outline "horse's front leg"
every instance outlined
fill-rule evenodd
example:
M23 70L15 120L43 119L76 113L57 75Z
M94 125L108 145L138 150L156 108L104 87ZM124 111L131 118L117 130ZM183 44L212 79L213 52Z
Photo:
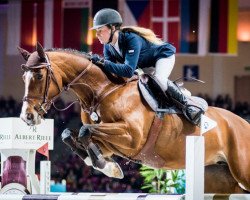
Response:
M86 165L91 166L95 169L100 171L109 177L120 178L120 179L124 177L123 173L119 165L115 162L111 160L105 160L98 148L91 140L90 138L90 134L86 133L86 132L83 125L80 131L82 137L81 138L81 144L77 141L78 139L78 131L69 129L68 128L64 130L61 136L64 143L71 148L71 150L75 153L84 161Z
M93 141L96 146L97 145L101 149L102 155L98 154L91 150L88 152L92 152L96 156L91 156L92 160L92 163L95 162L95 159L103 155L106 159L107 162L103 170L104 175L110 174L114 177L118 178L122 176L123 178L123 174L119 166L116 162L108 159L114 154L121 155L125 155L132 156L136 154L141 146L143 135L142 126L134 120L131 121L123 121L112 123L88 124L83 125L79 132L78 141L84 146L88 149L89 147L85 145Z
M123 149L125 153L126 152L130 152L132 156L134 153L138 153L138 148L139 150L143 137L143 132L140 124L135 122L124 122L120 121L122 122L109 123L105 123L93 125L89 124L84 126L92 135L92 139L96 141L100 141L105 143L106 148L110 151L114 151L114 146L118 149ZM106 156L104 151L104 156ZM80 138L80 133L79 136Z
M62 140L66 145L70 147L72 151L78 155L84 162L85 160L88 156L87 152L86 151L82 146L77 144L76 138L78 137L78 131L76 130L74 130L67 128L62 132L61 136Z

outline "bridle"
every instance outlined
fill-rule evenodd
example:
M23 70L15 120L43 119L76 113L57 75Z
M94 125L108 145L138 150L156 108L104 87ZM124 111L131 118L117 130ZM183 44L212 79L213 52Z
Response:
M45 54L45 58L46 62L41 63L38 65L28 66L24 64L20 67L25 71L37 69L41 69L46 68L46 83L44 93L42 97L38 96L33 96L27 95L23 97L23 102L33 100L42 100L42 103L39 103L39 105L35 105L34 108L40 117L43 118L43 115L48 113L47 112L51 107L52 104L56 110L61 111L65 111L75 103L80 103L83 111L89 113L90 115L97 110L97 108L104 99L109 95L119 88L124 86L126 83L139 79L133 77L130 79L121 84L115 86L104 93L100 94L97 98L97 95L96 97L93 90L88 84L84 83L77 83L78 80L91 68L93 64L90 60L88 65L78 76L65 86L61 88L60 87L54 74L51 65L50 61L47 55L48 54ZM78 99L73 102L66 107L67 108L60 109L55 106L55 102L58 97L65 91L67 91L74 85L82 85L86 86L91 90L93 97L90 107L84 109L83 106ZM51 80L56 84L58 91L59 91L57 95L56 95L50 99L48 98L49 88L51 81Z
M76 82L91 68L92 64L91 60L90 63L75 79L66 86L61 88L60 87L54 74L48 57L45 53L45 58L46 62L40 63L39 64L39 65L28 66L24 64L21 65L22 70L26 71L30 70L47 68L46 69L46 80L44 94L41 96L33 96L27 95L23 97L23 102L33 100L40 100L43 102L38 104L40 105L35 105L34 108L40 117L43 118L43 115L48 113L47 112L51 106L52 104L58 111L63 111L67 109L75 103L80 101L78 99L70 104L70 105L63 109L58 109L55 105L54 103L59 96L60 96L62 92L67 91L69 90L72 85L75 85L75 81ZM48 97L49 92L49 88L51 81L51 80L56 84L58 91L59 91L57 95L56 95L50 99Z

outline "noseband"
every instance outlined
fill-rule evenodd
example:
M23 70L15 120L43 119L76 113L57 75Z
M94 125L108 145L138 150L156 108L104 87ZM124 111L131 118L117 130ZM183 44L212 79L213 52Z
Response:
M55 100L56 99L55 97L50 100L49 101L48 96L49 86L52 79L56 84L60 95L61 91L60 87L55 77L49 60L47 55L45 53L45 58L46 62L42 63L39 64L41 65L35 66L31 66L21 65L21 67L24 71L36 69L41 69L46 68L46 83L44 93L42 97L36 96L30 96L28 95L23 97L23 101L36 100L42 100L42 103L38 103L40 104L33 107L42 118L45 112L46 114L47 112L51 106L51 105ZM57 98L57 95L56 96Z
M30 96L28 95L23 97L23 103L24 101L37 100L42 100L42 103L39 103L39 105L35 105L34 108L37 111L38 115L42 117L43 119L43 116L50 108L52 104L53 104L56 109L59 110L59 109L55 107L54 103L56 99L60 96L62 92L67 91L68 91L71 85L72 85L81 78L84 73L89 70L92 65L92 62L90 62L90 64L70 83L66 86L61 89L56 79L54 74L48 57L46 53L45 56L46 62L44 63L40 63L40 65L36 66L28 66L24 64L20 67L25 71L35 69L41 69L46 68L47 71L46 76L46 83L44 93L42 97L36 96ZM51 80L55 82L59 92L57 92L59 93L49 100L48 96L50 83L51 83ZM63 109L60 111L65 110L75 103L80 101L77 100L64 109Z

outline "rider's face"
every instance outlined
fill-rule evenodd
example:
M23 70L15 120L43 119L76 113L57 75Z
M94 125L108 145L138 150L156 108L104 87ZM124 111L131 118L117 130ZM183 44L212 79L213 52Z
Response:
M97 29L96 30L96 35L99 40L101 44L107 44L109 40L111 33L111 29L106 26L103 26Z

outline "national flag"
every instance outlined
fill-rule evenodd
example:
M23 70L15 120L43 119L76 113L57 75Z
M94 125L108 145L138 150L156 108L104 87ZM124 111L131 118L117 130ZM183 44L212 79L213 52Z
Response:
M122 4L118 7L125 10L120 11L123 17L124 24L123 22L124 27L125 26L128 25L135 25L145 27L150 27L150 11L151 1L149 0L132 0L134 1L129 0L125 0L125 1L119 3Z
M44 35L44 47L49 48L56 48L62 47L62 15L63 17L62 2L64 0L45 0L45 15L44 22L45 20L44 26L45 24Z
M236 54L237 52L237 26L238 4L238 0L211 0L211 16L210 33L209 52L214 53L221 53Z
M157 35L165 41L171 43L176 47L177 53L193 53L201 55L205 55L208 51L208 36L210 0L140 0L130 1L132 0L122 1L122 2L119 6L119 10L123 17L124 21L124 25L136 25L141 26L152 29ZM143 24L141 21L143 18Z
M128 0L126 1L122 1L119 6L119 10L123 17L124 21L124 25L136 25L151 29L155 32L157 36L163 40L172 44L176 47L178 53L197 53L203 55L207 53L207 46L209 19L209 10L210 0L142 0L138 0L132 1Z
M88 47L89 19L91 4L91 0L64 0L63 5L64 10L63 13L63 47L66 48L70 48L83 51L88 51Z
M33 51L38 40L45 48L53 48L51 47L60 48L69 48L86 51L88 50L89 40L92 39L88 37L89 22L90 22L89 18L91 11L91 0L43 0L45 1L37 0L25 0L21 1L17 0L9 0L8 19L8 28L7 51L7 55L12 55L19 54L15 47L20 46L29 51Z
M194 54L205 55L208 51L208 34L209 20L210 0L182 0L180 6L181 13L181 17L180 28L181 26L180 35L180 53L190 53Z
M124 25L134 25L141 26L147 28L152 29L157 36L163 40L173 44L177 49L177 53L179 50L179 33L180 29L179 26L180 22L179 13L180 0L156 0L158 1L150 0L134 0L136 1L126 0L120 8L120 12L122 13L124 21Z
M18 54L16 47L21 45L20 44L21 32L20 34L21 26L21 1L17 0L11 0L8 2L7 17L7 21L8 25L7 28L7 32L6 37L7 35L7 41L6 54L9 55L13 55Z
M153 30L156 35L164 41L170 42L176 47L178 52L179 46L179 21L180 23L179 14L179 8L180 0L135 0L133 1L129 0L121 1L119 5L119 10L122 15L124 23L123 24L124 26L128 26L132 25L145 27Z
M182 0L181 5L181 28L180 47L180 52L183 53L197 53L198 51L198 26L199 6L199 0Z
M46 48L57 47L61 47L61 40L62 30L61 32L62 22L61 20L62 16L62 0L46 0L42 1L38 0L25 0L21 1L17 0L9 0L8 7L8 26L7 49L7 55L12 55L19 54L15 47L20 46L29 51L33 51L37 41L38 41Z
M208 52L208 47L209 29L209 23L210 5L210 1L212 0L200 0L199 3L199 12L198 19L199 17L198 32L198 54L203 56L207 54Z
M151 1L151 5L152 15L151 20L152 24L152 28L157 35L165 41L170 43L174 45L176 48L178 53L179 51L179 35L180 27L179 29L180 19L180 9L179 11L180 4L180 0L159 0L157 1Z
M48 142L47 142L43 145L38 149L37 148L37 152L47 157L48 161L49 159L49 153Z
M37 41L38 41L42 44L43 44L44 38L43 39L44 34L43 29L44 31L44 2L42 1L33 1L25 0L23 1L22 2L21 23L21 39L20 43L22 47L23 48L27 50L32 51Z

